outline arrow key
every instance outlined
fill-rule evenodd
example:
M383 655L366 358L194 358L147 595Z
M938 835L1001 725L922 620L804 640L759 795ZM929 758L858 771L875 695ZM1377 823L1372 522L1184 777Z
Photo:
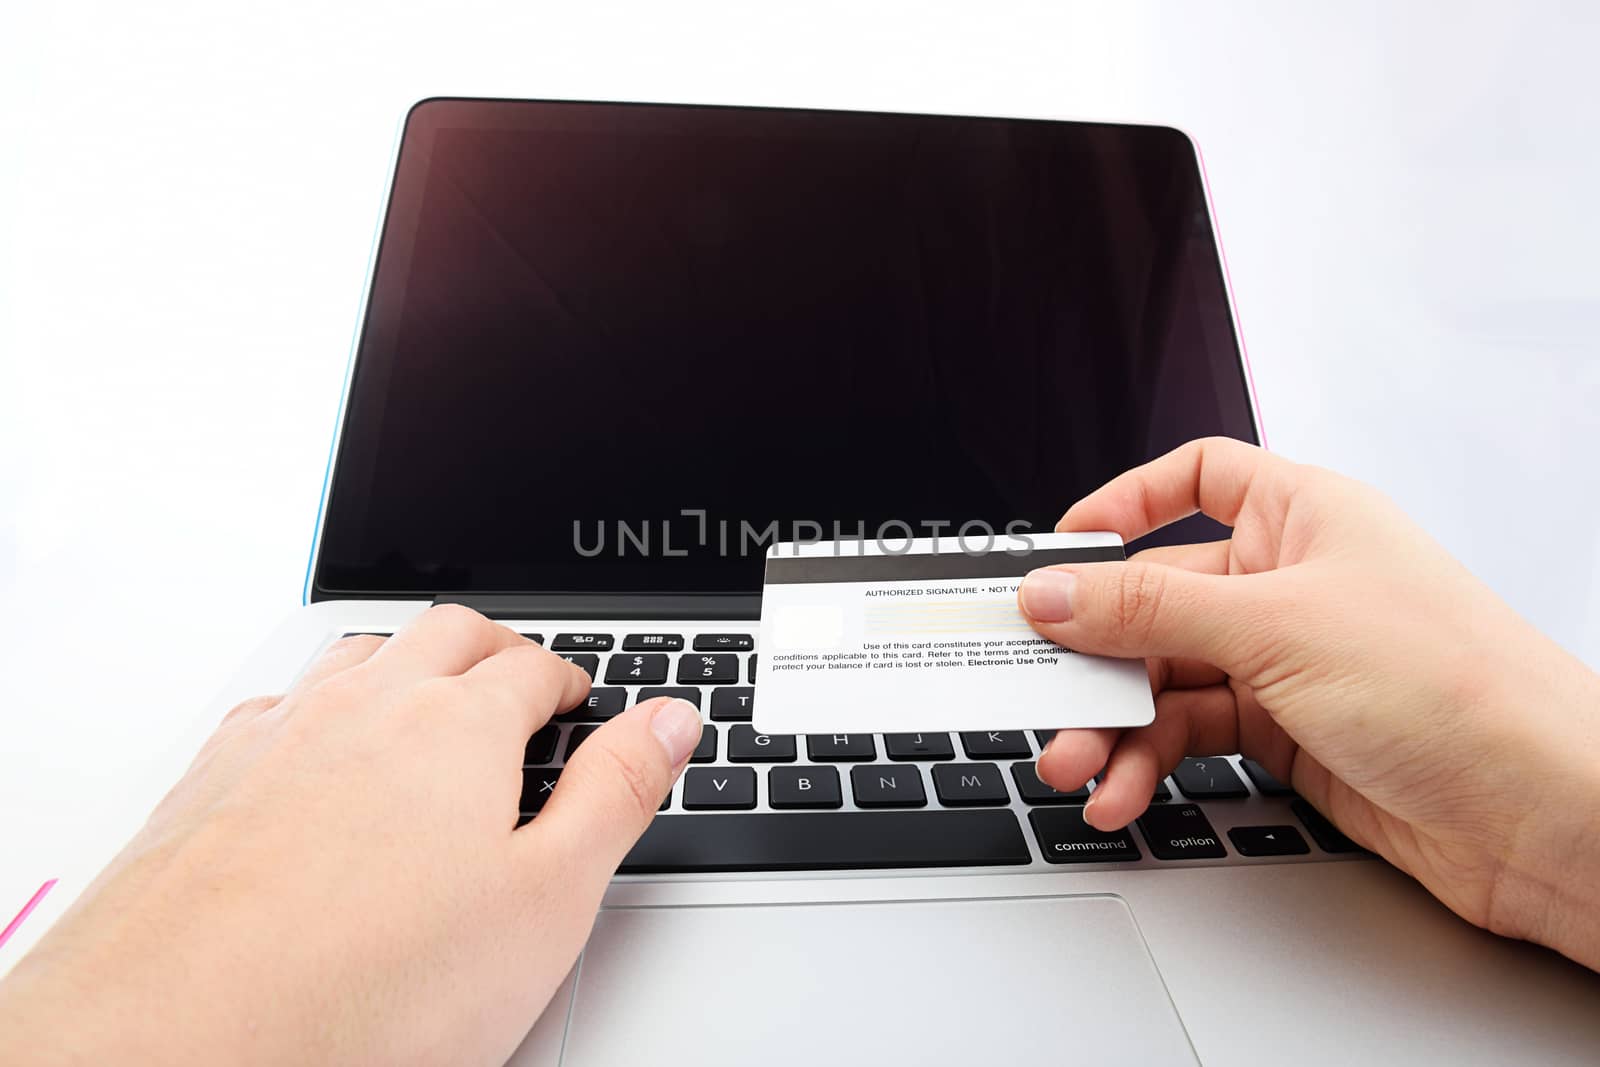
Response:
M1309 847L1297 829L1288 825L1235 827L1228 830L1228 835L1234 847L1241 855L1253 857L1261 856L1300 855L1309 853Z

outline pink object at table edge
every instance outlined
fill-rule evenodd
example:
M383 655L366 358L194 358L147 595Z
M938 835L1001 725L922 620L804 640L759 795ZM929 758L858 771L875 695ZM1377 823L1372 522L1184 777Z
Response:
M0 934L0 947L4 946L26 919L57 883L58 879L52 878L44 883L27 902Z

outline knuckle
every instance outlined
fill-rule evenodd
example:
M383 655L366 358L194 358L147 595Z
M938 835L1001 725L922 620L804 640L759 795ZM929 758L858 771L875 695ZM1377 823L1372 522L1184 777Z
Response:
M341 637L332 643L328 648L326 654L331 657L345 657L360 651L367 651L374 650L383 643L385 639L376 635L366 634L354 634Z
M349 695L363 693L368 689L366 672L361 664L328 676L317 681L308 692L319 700L344 699Z
M279 703L281 696L258 696L241 702L228 711L223 718L222 724L226 725L236 723L253 718L257 715L270 709Z
M438 626L443 632L460 635L468 635L495 625L483 615L463 605L446 603L429 607L425 613L431 623Z
M514 655L527 658L529 663L541 670L547 672L553 677L562 677L568 669L583 671L581 667L564 659L558 654L541 645L529 643L525 645L517 646L511 651Z
M1112 598L1113 620L1118 632L1135 640L1147 638L1154 629L1164 592L1165 580L1160 569L1146 566L1124 566Z
M511 672L533 683L542 690L562 691L570 672L576 671L588 679L588 675L581 668L562 659L556 654L537 645L517 646L497 653L497 657L503 657ZM494 688L509 690L510 685L501 685Z

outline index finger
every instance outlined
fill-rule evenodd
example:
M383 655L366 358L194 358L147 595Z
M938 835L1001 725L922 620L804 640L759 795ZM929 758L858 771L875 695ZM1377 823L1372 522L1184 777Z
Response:
M1227 526L1234 526L1249 492L1266 478L1278 482L1292 466L1289 461L1232 438L1213 437L1191 441L1156 459L1119 476L1073 505L1056 525L1056 531L1111 530L1129 541L1199 511Z

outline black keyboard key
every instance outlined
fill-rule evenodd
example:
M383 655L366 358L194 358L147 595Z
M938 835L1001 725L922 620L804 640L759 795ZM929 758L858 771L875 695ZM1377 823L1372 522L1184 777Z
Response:
M1018 865L1029 863L1030 855L1014 814L1003 809L904 812L800 812L657 817L619 868L624 873L837 870Z
M577 707L556 716L557 720L563 722L593 722L604 721L614 717L625 709L627 702L627 689L599 687L591 689L585 698Z
M624 637L622 651L653 651L670 652L681 651L685 645L682 635L674 634L629 634Z
M525 747L524 765L547 764L553 760L558 742L559 728L552 724L547 724L531 736Z
M1012 765L1011 772L1019 793L1024 802L1033 805L1051 805L1084 804L1088 798L1089 792L1087 785L1071 792L1061 792L1046 784L1038 777L1035 762L1019 762Z
M1175 860L1224 857L1226 852L1206 817L1197 805L1185 803L1153 805L1137 820L1153 855L1162 860Z
M708 768L691 766L683 775L683 807L688 810L744 810L754 808L756 801L756 774L753 768L723 767Z
M930 761L954 759L955 754L949 733L895 733L884 735L886 753L889 759L900 761Z
M677 678L679 684L694 684L707 685L736 683L740 680L739 657L735 655L714 654L710 655L687 655L679 659Z
M598 669L599 659L598 655L590 653L573 653L560 656L565 660L580 666L590 677L592 681L595 677Z
M754 650L754 638L748 634L702 634L696 636L693 643L693 649L697 652L744 652Z
M564 761L570 761L577 748L599 727L595 725L579 725L573 727L567 741L564 756Z
M544 638L541 633L532 633L524 632L519 635L537 644L544 644Z
M1290 825L1271 825L1267 826L1235 827L1228 830L1228 835L1234 847L1241 855L1253 857L1264 856L1299 855L1309 853L1309 847L1298 831Z
M768 804L775 809L835 809L842 806L841 782L838 772L834 767L807 767L775 767L768 772Z
M341 634L341 638L348 638L358 636L373 636L386 639L393 635L389 632L360 631L362 632L348 632Z
M1301 821L1321 848L1330 853L1342 853L1361 851L1361 847L1344 834L1329 820L1302 798L1296 797L1291 803L1291 810Z
M999 767L992 763L966 763L962 764L942 764L932 768L935 792L941 804L952 807L1002 805L1008 803L1010 799Z
M832 762L869 761L876 758L876 748L871 734L830 734L826 735L807 735L807 749L809 758L815 762Z
M1141 858L1141 854L1128 828L1108 833L1092 828L1084 821L1081 807L1060 807L1033 810L1028 815L1039 843L1041 854L1047 862L1062 864L1136 861Z
M793 762L796 758L796 743L793 735L770 735L757 733L752 726L740 724L729 727L728 740L728 760L735 762Z
M752 684L756 682L757 662L757 656L753 653L749 658L747 680Z
M855 766L851 772L852 787L857 807L868 808L921 807L926 806L926 796L919 769L914 766L881 765Z
M717 732L715 727L709 724L703 725L701 738L690 758L690 763L706 763L715 761L718 745Z
M1034 734L1041 753L1053 738L1057 731L1053 730L1035 730Z
M1290 796L1294 794L1293 789L1270 774L1259 762L1243 757L1241 763L1247 775L1262 796Z
M615 654L608 661L605 673L605 683L613 685L649 685L666 683L668 673L668 657L665 653Z
M746 686L717 688L712 692L710 708L710 717L713 721L730 722L750 722L752 717L754 689Z
M553 793L559 779L560 769L530 769L524 770L519 808L520 814L527 816L535 814L541 810L549 796Z
M608 634L578 633L557 633L550 646L552 651L561 652L588 652L609 651L613 646L613 637Z
M697 708L701 706L701 691L696 687L664 686L652 686L639 689L638 698L639 703L655 698L666 697L684 699L694 704Z
M1191 757L1181 760L1171 776L1183 794L1193 799L1234 799L1247 797L1249 792L1228 759L1222 756L1207 757Z
M968 757L972 759L996 758L1003 759L1028 759L1033 755L1023 731L978 731L961 733L962 743Z

